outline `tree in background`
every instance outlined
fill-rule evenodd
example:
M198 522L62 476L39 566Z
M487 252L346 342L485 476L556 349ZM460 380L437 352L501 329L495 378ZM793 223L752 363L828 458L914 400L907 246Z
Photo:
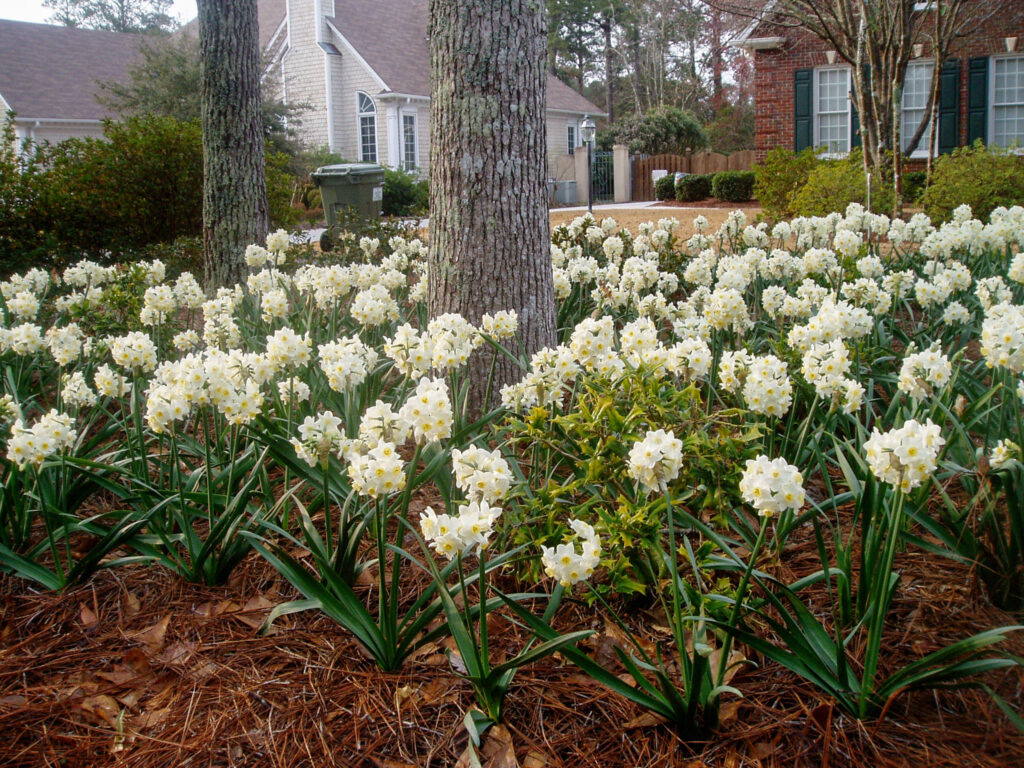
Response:
M67 26L128 33L157 32L170 32L175 26L175 20L168 14L173 0L43 0L42 5L55 11L48 21Z
M261 72L256 0L198 0L202 132L203 136L203 229L207 288L232 285L245 278L244 250L248 244L264 241L269 227L260 91Z
M619 123L616 138L621 143L628 144L631 151L650 155L659 154L682 154L689 150L698 150L707 146L707 137L699 122L694 115L678 107L662 106L650 110L641 117L633 116Z
M518 339L526 355L556 343L555 303L551 265L545 158L546 134L546 18L543 4L530 0L430 0L431 101L430 106L430 202L431 220L428 290L428 307L431 318L453 311L478 324L483 314L512 309L519 314ZM515 362L498 354L494 374L490 378L490 359L473 358L469 397L470 413L479 413L487 404L488 384L492 400L502 385L520 379L521 371Z

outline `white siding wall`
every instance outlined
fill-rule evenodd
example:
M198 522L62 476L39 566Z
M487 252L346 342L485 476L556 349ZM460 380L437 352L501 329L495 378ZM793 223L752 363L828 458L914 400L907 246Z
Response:
M333 76L334 125L337 151L351 161L360 161L358 107L357 94L360 90L373 98L377 111L376 119L377 137L377 159L379 164L386 165L388 157L387 118L385 106L377 96L380 89L379 84L356 58L345 48L339 45L341 57L332 57L335 68Z
M37 144L48 142L55 144L70 138L83 138L88 137L103 138L103 124L95 123L43 123L37 126L33 123L22 123L16 120L15 127L17 135L22 138L30 138Z
M329 144L326 96L325 52L317 45L317 21L315 12L316 0L288 0L287 7L289 27L290 48L283 60L284 73L288 103L307 107L300 116L302 122L300 132L304 143L312 147L321 147Z
M556 158L568 154L568 144L567 129L570 122L577 126L577 144L580 143L578 127L582 117L549 112L547 118L547 174L549 178L557 177L556 168Z

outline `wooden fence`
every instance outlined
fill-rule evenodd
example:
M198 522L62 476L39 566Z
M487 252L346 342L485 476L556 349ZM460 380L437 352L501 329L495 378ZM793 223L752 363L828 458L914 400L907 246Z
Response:
M652 171L663 170L673 173L679 172L701 174L709 174L729 170L749 170L753 164L755 155L754 150L746 150L726 155L710 152L689 153L685 155L676 155L664 154L637 158L632 161L632 201L646 201L655 199Z

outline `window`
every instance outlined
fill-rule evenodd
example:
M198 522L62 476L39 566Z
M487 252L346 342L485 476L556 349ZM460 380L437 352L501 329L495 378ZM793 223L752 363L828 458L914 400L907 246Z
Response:
M373 100L365 93L357 92L358 108L359 144L359 154L361 162L376 163L377 159L376 116L376 110Z
M402 120L402 167L409 172L418 166L417 157L417 141L416 118L415 114L403 112L401 116Z
M934 66L932 61L915 61L907 65L902 98L902 123L901 127L902 147L905 152L927 109ZM913 156L926 156L931 134L931 120L919 142Z
M577 129L576 124L569 124L567 127L567 154L572 155L574 154L577 143L576 137Z
M850 84L850 68L815 69L816 82L815 97L815 146L824 147L827 153L836 154L849 152L850 148L851 121Z
M1015 145L1024 145L1024 55L1013 57L1000 57L992 60L991 143L998 146L1007 147Z

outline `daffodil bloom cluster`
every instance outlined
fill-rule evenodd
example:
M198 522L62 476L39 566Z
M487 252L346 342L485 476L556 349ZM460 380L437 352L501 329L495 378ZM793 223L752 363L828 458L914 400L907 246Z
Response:
M770 459L762 454L756 458L747 460L739 485L743 499L755 509L759 516L767 518L788 510L797 511L802 508L805 502L805 494L802 475L797 467L789 464L782 458Z
M53 409L30 427L26 427L20 418L14 422L8 441L7 458L21 470L30 465L39 466L48 458L72 447L77 439L77 432L73 427L73 421L70 417Z
M173 288L168 285L161 284L148 287L144 295L144 305L140 314L140 320L143 325L152 326L165 323L170 315L177 309L177 302Z
M8 311L18 319L26 321L34 320L38 313L40 305L39 299L31 291L20 291L6 301Z
M514 310L505 310L490 314L484 314L481 319L480 331L498 341L506 340L514 336L518 327L518 313Z
M119 398L128 394L131 390L131 384L128 379L113 369L109 365L103 364L96 369L93 381L96 389L101 395L112 398Z
M333 342L328 342L319 346L318 351L319 364L326 377L332 390L342 393L360 385L373 370L377 363L378 355L375 349L365 344L357 337L345 337Z
M598 536L591 525L581 520L571 519L569 524L574 533L572 539L554 547L542 546L541 560L547 575L556 579L563 587L570 587L589 578L599 564L602 549Z
M997 470L1007 466L1011 461L1022 459L1022 454L1020 446L1011 440L1004 440L998 441L989 458L989 462L992 469Z
M346 443L340 428L342 420L330 412L322 412L315 417L307 415L298 429L299 436L290 439L298 457L314 468L318 466L325 469L332 454L340 456Z
M484 342L475 327L459 314L453 313L445 313L432 319L426 329L432 341L432 367L440 371L459 369L467 363L473 351Z
M840 408L848 415L860 408L865 390L860 383L846 375L850 369L849 351L845 343L839 339L825 344L815 344L804 354L802 362L802 373L806 381L813 385L818 396L831 401L831 407Z
M349 478L353 489L358 493L375 499L392 495L404 489L406 482L403 463L393 443L382 441L371 447L346 451Z
M155 369L157 364L157 351L153 340L146 334L142 332L131 332L123 336L108 338L107 341L114 363L129 371L149 373Z
M419 382L416 389L409 397L398 413L403 421L411 426L416 442L423 445L450 438L453 421L453 410L446 382L441 379L432 379L424 377Z
M675 437L673 431L658 430L648 431L643 439L635 443L629 453L627 473L649 492L654 491L666 492L669 483L677 478L682 465L682 441Z
M45 335L45 341L51 355L59 366L65 366L79 359L83 353L87 351L92 342L84 333L76 323L70 323L65 326L53 326L48 329Z
M365 410L359 426L359 439L366 444L373 444L383 441L401 445L406 442L411 426L399 413L394 412L390 404L377 400L375 404Z
M952 366L946 356L933 347L923 351L909 354L904 358L898 378L898 388L912 398L920 400L931 397L935 391L944 387L949 381L952 375Z
M529 372L518 384L504 386L501 391L502 404L506 407L520 412L531 407L542 406L560 407L568 390L568 384L577 374L579 367L571 350L563 345L556 348L543 348L533 355ZM611 359L607 355L604 360Z
M457 515L442 514L438 515L431 507L427 507L421 515L420 524L424 538L434 550L442 554L449 560L464 554L475 546L482 548L486 547L494 525L503 512L500 508L492 506L485 500L473 501L459 507Z
M414 328L410 324L406 323L397 328L393 337L384 339L384 352L394 363L396 369L406 376L414 376L429 373L433 364L434 343L429 333L421 333Z
M981 351L989 367L1005 367L1016 373L1021 373L1024 368L1024 306L1003 303L992 306L987 310L981 333Z
M76 407L91 406L97 403L98 399L96 394L89 385L81 371L75 371L70 374L64 374L61 379L61 398L66 406Z
M935 468L938 454L945 441L940 434L940 428L928 419L923 425L915 420L908 420L903 427L883 433L874 428L870 437L864 444L865 457L874 475L881 481L907 491L919 486Z
M512 477L509 465L498 450L492 451L476 446L471 446L465 450L453 449L452 454L453 469L457 486L470 501L497 502L508 490Z
M266 341L266 358L275 371L290 370L307 364L310 358L312 342L308 334L300 335L290 328L286 327L278 330L268 337Z
M743 388L743 399L752 412L779 418L787 412L792 402L792 384L788 375L786 363L771 354L753 358L748 364L746 378Z

